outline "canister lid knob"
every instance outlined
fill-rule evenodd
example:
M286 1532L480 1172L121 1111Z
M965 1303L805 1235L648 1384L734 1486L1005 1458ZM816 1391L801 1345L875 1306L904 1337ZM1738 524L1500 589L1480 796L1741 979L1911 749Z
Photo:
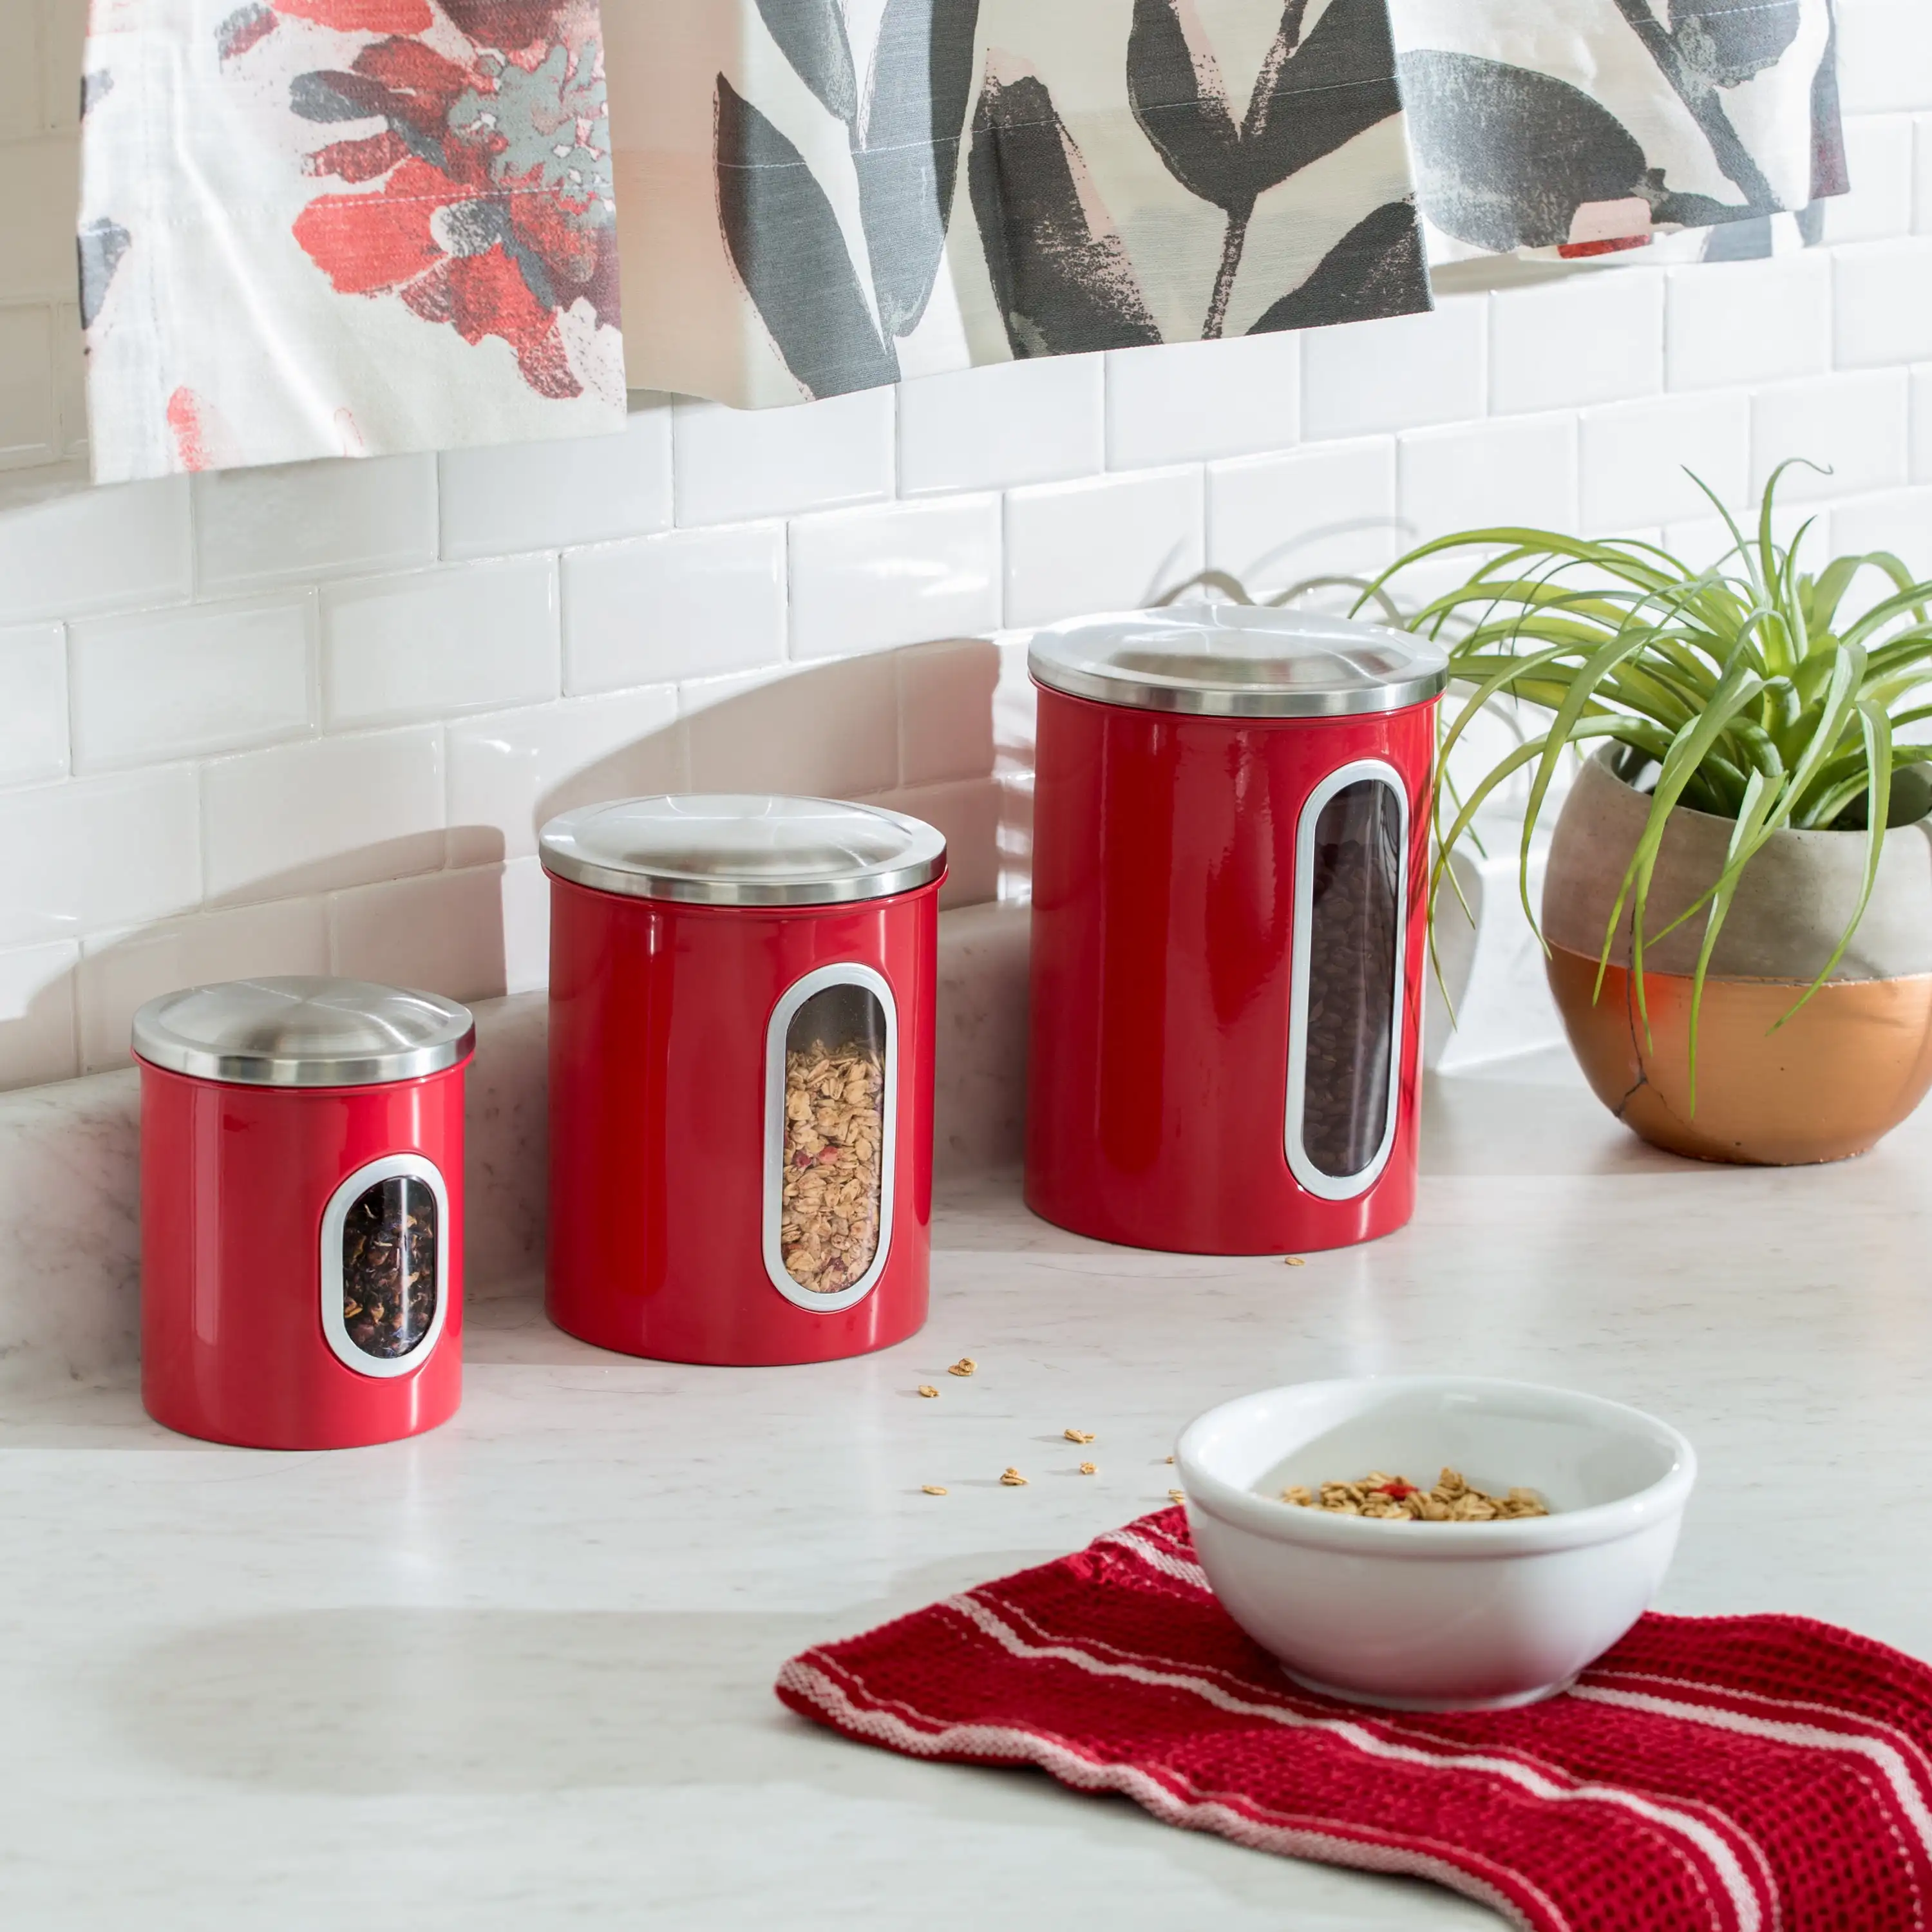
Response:
M277 976L188 988L151 1000L138 1010L133 1024L133 1050L143 1060L176 1073L233 1084L304 1088L357 1086L418 1078L454 1066L469 1055L475 1044L476 1024L467 1007L437 995L350 979Z
M1420 635L1357 620L1267 607L1202 604L1072 620L1036 630L1029 640L1028 667L1035 681L1048 688L1111 705L1232 718L1333 717L1390 711L1423 703L1439 694L1447 682L1446 653Z
M836 904L875 899L913 890L940 877L946 866L945 840L930 824L882 808L814 798L761 794L704 794L653 796L583 807L550 821L539 836L541 859L548 872L572 883L617 895L716 905L779 907Z

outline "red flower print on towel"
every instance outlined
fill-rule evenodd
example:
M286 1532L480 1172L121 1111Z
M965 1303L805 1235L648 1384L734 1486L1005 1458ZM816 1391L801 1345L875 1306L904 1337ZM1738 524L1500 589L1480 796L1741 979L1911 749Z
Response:
M604 90L595 0L440 0L438 32L416 38L392 31L364 46L346 68L300 74L290 89L292 111L311 122L361 124L361 130L310 153L305 170L357 191L321 195L296 218L295 238L340 294L396 298L423 320L450 326L472 346L493 335L511 346L524 381L539 395L563 400L583 393L562 322L581 305L592 326L618 323L618 279ZM284 10L344 31L403 17L414 0L278 0Z

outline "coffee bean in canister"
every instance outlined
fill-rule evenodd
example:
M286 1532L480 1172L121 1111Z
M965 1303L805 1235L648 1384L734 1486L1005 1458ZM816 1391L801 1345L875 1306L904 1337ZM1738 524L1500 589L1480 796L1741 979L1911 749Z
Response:
M1425 638L1366 624L1270 608L1220 604L1071 620L1033 634L1028 662L1039 694L1034 811L1031 984L1025 1189L1035 1211L1083 1234L1143 1247L1207 1253L1311 1250L1367 1239L1403 1225L1414 1207L1428 824L1443 652Z
M314 1450L380 1443L430 1429L454 1414L460 1399L464 1078L476 1031L466 1008L430 994L339 978L266 978L187 988L150 1001L135 1016L132 1045L141 1070L142 1390L150 1414L182 1433L248 1447Z

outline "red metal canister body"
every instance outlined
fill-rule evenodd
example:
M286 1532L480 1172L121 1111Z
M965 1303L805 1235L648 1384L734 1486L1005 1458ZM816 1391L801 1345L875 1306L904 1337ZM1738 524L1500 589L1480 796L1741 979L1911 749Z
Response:
M1373 1238L1403 1225L1414 1208L1427 831L1441 655L1419 639L1272 611L1168 612L1057 627L1034 642L1038 704L1026 1198L1045 1218L1097 1238L1168 1251L1237 1253L1328 1248Z
M174 994L144 1008L135 1025L142 1078L142 1374L143 1402L156 1420L184 1433L247 1447L309 1450L364 1445L416 1434L447 1420L461 1400L464 1081L474 1032L466 1011L450 1002L345 981L253 981ZM334 1070L350 1084L301 1084ZM282 1029L278 1047L261 1046L269 1028ZM318 1039L317 1010L337 1038Z
M830 1360L891 1346L923 1325L928 1298L938 890L944 874L944 842L918 820L833 802L735 797L637 800L568 814L544 829L542 854L550 878L549 1313L559 1326L600 1346L663 1360L754 1366ZM792 1119L826 1097L799 1085L815 1064L844 1069L832 1118ZM798 1205L804 1190L840 1210L814 1217Z

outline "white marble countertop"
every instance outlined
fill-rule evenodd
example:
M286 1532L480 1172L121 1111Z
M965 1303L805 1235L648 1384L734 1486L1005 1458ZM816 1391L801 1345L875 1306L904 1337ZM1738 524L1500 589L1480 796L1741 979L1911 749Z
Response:
M1859 1162L1785 1172L1706 1168L1651 1153L1614 1126L1555 1056L1434 1084L1420 1212L1400 1235L1303 1267L1109 1250L1033 1221L1009 1178L956 1184L942 1201L931 1326L898 1350L827 1367L727 1372L630 1361L572 1343L514 1298L474 1312L466 1406L444 1430L406 1444L326 1456L238 1453L166 1435L122 1385L0 1398L0 1919L35 1932L537 1932L581 1924L816 1932L875 1926L950 1932L1462 1927L1497 1923L1478 1907L1423 1886L1298 1865L1159 1826L1123 1801L1070 1796L1036 1774L916 1764L842 1742L782 1711L769 1683L790 1652L1079 1543L1163 1501L1176 1426L1211 1402L1272 1382L1381 1369L1464 1370L1571 1383L1652 1408L1694 1438L1704 1472L1663 1608L1807 1611L1932 1655L1927 1434L1928 1114ZM982 1365L970 1382L940 1372L968 1352ZM1069 1424L1097 1432L1090 1451L1059 1439Z

